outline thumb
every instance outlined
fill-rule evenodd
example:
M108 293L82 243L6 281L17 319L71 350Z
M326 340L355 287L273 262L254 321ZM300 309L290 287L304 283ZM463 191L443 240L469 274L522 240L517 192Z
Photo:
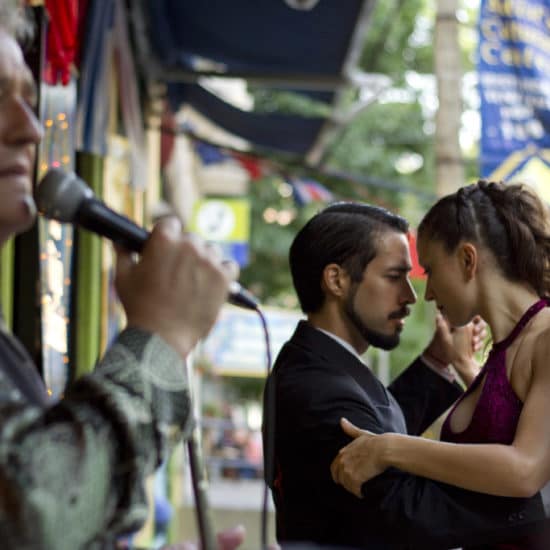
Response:
M340 423L341 427L345 433L355 439L363 434L363 431L345 418L341 418Z
M245 527L242 525L237 525L237 526L227 529L217 534L218 543L220 550L233 550L243 543L246 533Z
M438 311L437 310L435 319L437 327L441 329L446 329L448 330L450 328L448 322L440 311Z

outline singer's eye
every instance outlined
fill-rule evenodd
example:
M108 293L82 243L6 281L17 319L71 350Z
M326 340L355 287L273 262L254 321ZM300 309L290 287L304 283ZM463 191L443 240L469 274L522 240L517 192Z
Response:
M23 100L27 106L34 110L37 104L38 94L36 86L30 74L23 81L20 88L12 79L4 78L0 78L0 102L4 102L11 98L15 99L19 98Z
M38 101L38 91L33 81L26 86L25 85L24 96L25 100L28 106L34 109L37 107Z

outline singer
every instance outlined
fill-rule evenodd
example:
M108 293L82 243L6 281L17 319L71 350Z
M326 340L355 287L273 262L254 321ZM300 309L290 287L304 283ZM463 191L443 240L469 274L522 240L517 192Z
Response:
M140 258L135 262L130 253L120 248L117 254L116 286L129 322L93 372L66 390L63 401L49 404L43 383L22 345L8 332L2 321L0 329L0 547L10 550L38 549L67 550L114 548L117 536L137 530L145 519L147 511L143 481L189 429L190 404L184 360L197 341L208 333L229 291L232 274L215 252L201 243L183 236L177 221L158 225L144 244ZM25 24L14 2L1 1L0 15L0 244L34 224L36 210L31 192L36 147L43 133L35 116L36 88L15 36ZM219 547L231 550L242 541L242 531L222 534Z

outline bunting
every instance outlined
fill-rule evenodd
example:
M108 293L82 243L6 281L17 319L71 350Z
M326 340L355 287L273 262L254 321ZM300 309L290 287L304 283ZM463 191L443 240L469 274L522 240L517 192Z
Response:
M270 160L240 152L230 150L195 138L191 138L195 152L201 161L205 166L222 163L232 159L240 164L248 173L252 181L260 179L262 177L277 171ZM311 178L291 177L282 176L285 181L292 187L292 196L297 206L302 207L312 202L332 202L335 198L333 193L320 183Z
M293 178L287 181L292 187L294 200L298 206L304 206L312 202L331 202L334 198L333 194L321 184L311 179Z

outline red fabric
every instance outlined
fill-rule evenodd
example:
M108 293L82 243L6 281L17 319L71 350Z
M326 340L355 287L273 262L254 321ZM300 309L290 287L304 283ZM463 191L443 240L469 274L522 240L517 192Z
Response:
M416 243L416 234L410 231L407 235L412 263L412 269L409 275L411 279L426 279L423 268L419 265Z
M233 153L233 157L246 169L250 176L252 180L260 179L263 175L263 171L261 161L253 157L237 153Z
M46 60L44 79L48 84L56 85L59 81L65 85L70 81L71 69L74 62L77 48L78 14L78 0L45 0L45 6L50 18L47 35Z
M162 116L161 128L163 129L161 132L161 145L160 149L161 155L161 168L163 168L167 165L171 158L173 153L175 143L176 125L175 115L170 110L166 109Z

